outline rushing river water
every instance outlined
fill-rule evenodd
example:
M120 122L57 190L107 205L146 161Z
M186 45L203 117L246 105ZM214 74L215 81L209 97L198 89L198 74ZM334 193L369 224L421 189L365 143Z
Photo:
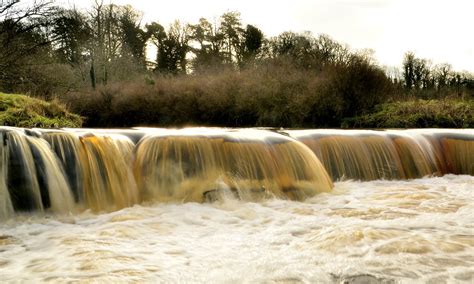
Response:
M213 203L161 203L137 205L110 213L97 214L87 211L76 215L20 214L0 224L0 281L15 282L59 281L100 282L133 281L143 282L282 283L329 283L334 282L367 283L390 282L472 283L474 274L474 177L465 175L447 175L406 181L391 181L381 180L364 182L350 181L336 182L332 192L320 194L303 202L271 199L256 203L237 200L232 195Z
M172 129L61 129L55 130L0 127L0 282L106 282L293 283L410 283L417 282L440 283L474 282L474 130L468 129L388 130L384 131L362 130L284 130L204 128Z

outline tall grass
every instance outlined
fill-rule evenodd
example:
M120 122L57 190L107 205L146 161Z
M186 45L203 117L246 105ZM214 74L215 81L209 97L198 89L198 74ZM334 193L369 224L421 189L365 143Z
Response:
M417 99L380 104L376 107L374 112L369 114L347 119L345 123L346 127L367 128L461 128L474 128L474 100L463 100L459 98L445 98L438 100L427 100Z

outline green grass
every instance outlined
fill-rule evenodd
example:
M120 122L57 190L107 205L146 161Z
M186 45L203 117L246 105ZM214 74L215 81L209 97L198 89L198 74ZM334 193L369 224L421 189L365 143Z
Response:
M68 112L64 105L61 104L56 101L47 102L39 99L29 97L24 95L0 93L0 125L20 127L38 127L47 128L70 127L81 127L83 122L82 118L78 115Z
M470 128L474 127L474 100L460 100L454 99L432 100L420 100L401 101L377 105L373 113L353 118L350 118L345 121L345 127L364 128Z

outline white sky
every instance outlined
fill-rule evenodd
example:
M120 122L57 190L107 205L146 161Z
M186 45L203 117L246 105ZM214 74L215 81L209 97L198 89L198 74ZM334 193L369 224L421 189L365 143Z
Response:
M177 19L183 22L196 23L200 17L204 17L212 21L227 11L241 11L243 24L251 24L257 26L269 37L289 30L297 32L310 31L315 35L324 33L341 42L349 44L353 49L372 48L380 64L400 67L405 51L414 51L418 57L432 59L434 63L451 63L456 70L474 71L474 0L273 0L169 0L165 1L127 0L111 0L117 5L129 4L144 13L144 22L156 21L165 26ZM62 0L83 9L92 6L93 0ZM108 4L110 0L104 0Z

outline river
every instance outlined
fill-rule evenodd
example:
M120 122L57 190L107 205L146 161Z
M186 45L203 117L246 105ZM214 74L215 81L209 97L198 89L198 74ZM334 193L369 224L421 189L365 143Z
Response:
M320 130L275 132L255 129L219 129L199 128L179 130L163 129L103 130L78 129L51 130L8 128L0 128L0 231L0 282L65 282L94 283L113 282L224 283L471 283L474 279L474 132L470 130L420 130L360 131Z
M156 204L142 204L111 213L95 214L87 211L77 215L19 215L0 225L0 273L3 281L19 282L56 281L102 282L131 281L143 282L270 283L329 283L347 280L351 283L368 283L363 281L407 283L420 282L444 283L471 282L474 276L474 177L447 175L406 181L387 181L381 180L365 182L350 181L336 182L333 192L320 194L303 202L272 199L256 203L237 200L231 195L215 203Z

